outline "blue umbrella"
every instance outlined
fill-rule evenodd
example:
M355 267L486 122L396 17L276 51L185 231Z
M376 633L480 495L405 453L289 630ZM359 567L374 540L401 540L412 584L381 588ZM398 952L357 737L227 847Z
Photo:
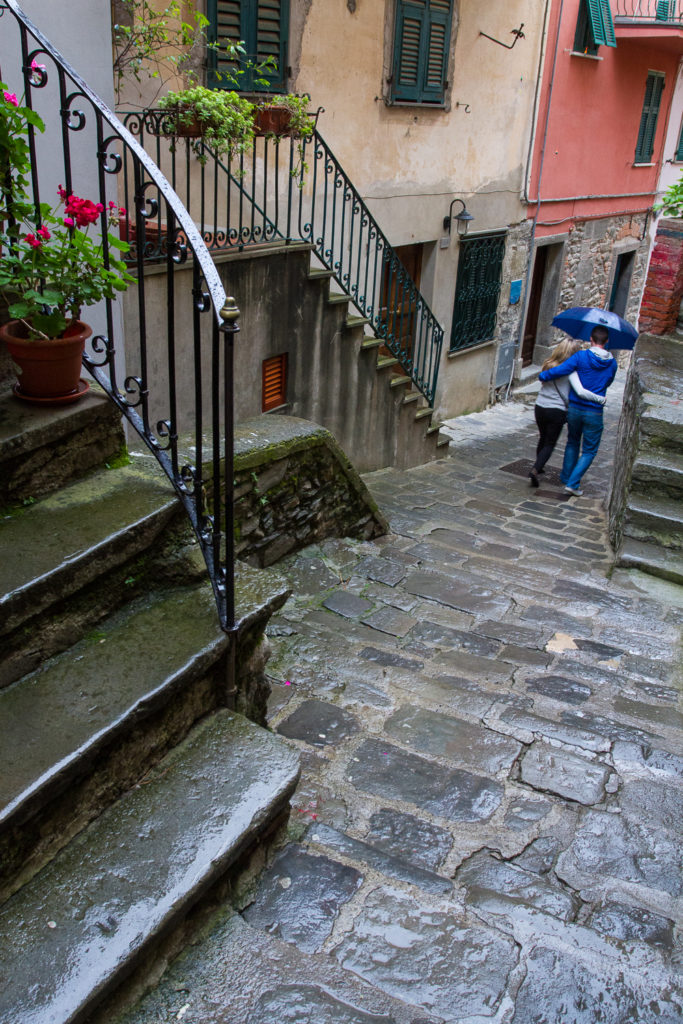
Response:
M610 350L619 349L632 350L638 337L638 333L634 327L614 312L592 307L574 307L557 314L552 321L552 325L557 327L574 338L582 340L589 340L593 328L598 325L602 325L608 329L609 337L606 348Z

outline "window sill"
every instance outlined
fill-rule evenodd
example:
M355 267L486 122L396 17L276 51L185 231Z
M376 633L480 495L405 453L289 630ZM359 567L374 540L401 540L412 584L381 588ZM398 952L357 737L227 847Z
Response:
M593 61L602 61L605 59L597 54L592 54L584 53L580 51L570 50L570 57L576 57L586 59Z
M636 168L640 167L647 168L658 166L655 162L636 162L634 161L632 165L635 169Z
M491 346L495 345L495 339L491 339L466 347L449 351L447 354L448 359L454 359L467 354L487 348Z
M430 110L444 111L446 107L445 101L439 102L434 102L398 100L385 99L385 104L387 107L396 108Z

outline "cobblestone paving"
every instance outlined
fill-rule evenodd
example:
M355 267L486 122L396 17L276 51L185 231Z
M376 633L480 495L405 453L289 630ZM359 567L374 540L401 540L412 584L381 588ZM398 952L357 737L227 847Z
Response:
M392 534L374 543L327 542L280 563L296 594L271 627L272 727L301 751L303 771L288 838L241 914L229 914L204 941L185 954L130 1020L222 1024L489 1024L674 1024L683 1021L681 823L683 819L683 730L680 643L683 606L674 589L644 590L625 572L612 575L603 504L617 419L613 400L603 448L585 480L585 497L565 501L551 466L540 489L501 467L532 456L535 431L530 408L513 404L453 422L451 456L415 470L373 473L366 480L391 522Z

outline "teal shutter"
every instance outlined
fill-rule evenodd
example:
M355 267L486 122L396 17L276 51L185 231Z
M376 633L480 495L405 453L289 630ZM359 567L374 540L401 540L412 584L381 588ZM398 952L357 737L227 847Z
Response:
M494 335L497 319L497 308L501 290L502 268L506 238L504 232L461 241L455 293L450 352L458 351L491 339Z
M239 63L230 60L219 52L209 51L209 84L216 88L236 88L234 84L221 78L221 74L234 72L247 61L258 64L270 56L277 62L277 70L270 74L257 74L253 69L245 68L237 87L241 91L263 91L286 92L289 13L289 0L208 0L208 14L210 25L209 39L220 46L228 41L235 43L242 41L245 49L245 60ZM267 86L257 84L256 78L267 78Z
M444 100L453 0L397 0L391 97L393 101L442 104Z
M683 123L681 129L679 136L678 144L674 159L677 162L683 162Z
M596 44L616 47L616 39L610 7L609 0L586 0L586 5L593 38Z
M659 72L649 72L647 80L645 94L636 147L635 164L650 163L654 148L654 141L657 125L658 116L664 84L664 74Z
M675 0L658 0L656 10L656 20L661 21L676 21L675 10Z

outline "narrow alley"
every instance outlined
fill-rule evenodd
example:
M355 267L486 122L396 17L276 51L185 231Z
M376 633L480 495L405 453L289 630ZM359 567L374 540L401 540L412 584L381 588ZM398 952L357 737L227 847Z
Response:
M611 565L604 507L621 397L621 383L610 393L603 446L586 478L584 498L567 498L557 478L562 440L537 491L530 489L526 475L536 435L531 406L513 403L453 421L449 457L409 471L385 470L365 477L393 532L378 542L328 541L277 565L295 593L270 627L271 727L300 751L303 770L285 841L254 889L238 893L238 906L217 914L201 940L174 963L157 989L122 1019L132 1024L388 1024L533 1024L678 1024L683 1018L680 935L683 783L680 634L683 604L680 588L652 580L649 586Z

